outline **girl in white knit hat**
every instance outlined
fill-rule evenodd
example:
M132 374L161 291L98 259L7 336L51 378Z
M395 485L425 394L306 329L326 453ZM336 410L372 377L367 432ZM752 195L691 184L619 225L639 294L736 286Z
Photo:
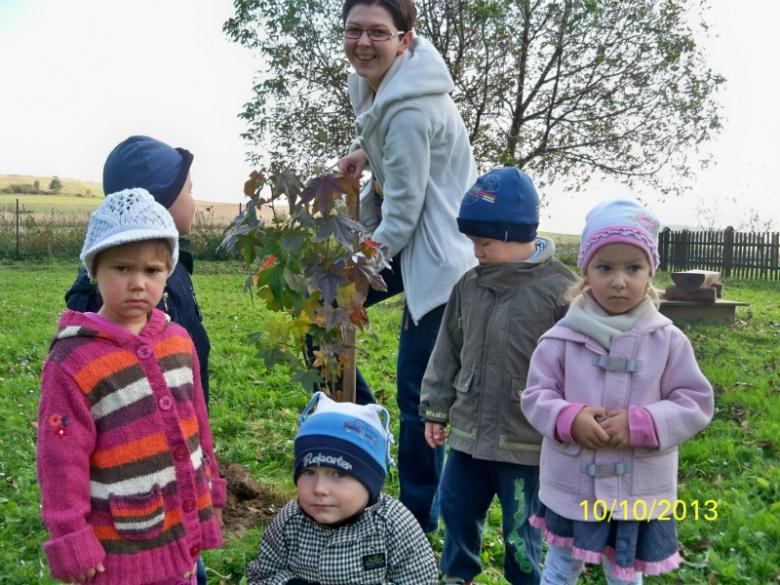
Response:
M42 515L52 537L44 546L52 576L63 581L118 585L196 585L195 564L202 550L220 547L221 508L225 502L225 481L219 479L195 349L188 333L156 308L178 257L178 232L170 213L143 189L131 189L109 195L91 217L80 260L97 284L104 302L98 313L66 311L62 316L43 369L36 464L42 495Z

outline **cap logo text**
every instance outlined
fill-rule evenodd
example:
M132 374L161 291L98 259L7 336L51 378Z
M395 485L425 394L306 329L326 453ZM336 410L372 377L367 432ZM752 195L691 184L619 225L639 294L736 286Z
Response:
M311 453L307 453L304 457L303 462L303 467L318 466L322 466L324 465L341 467L343 469L348 470L352 469L352 464L345 460L344 460L342 456L336 457L324 455L321 452L315 455Z

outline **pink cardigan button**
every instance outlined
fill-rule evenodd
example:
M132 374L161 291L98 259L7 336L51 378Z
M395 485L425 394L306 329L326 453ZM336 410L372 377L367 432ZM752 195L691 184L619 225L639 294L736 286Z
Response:
M190 547L190 554L192 558L198 558L201 550L201 547L197 545Z
M187 501L186 499L183 505L183 508L185 512L191 512L195 510L196 506L196 502L192 499L188 499Z
M137 356L142 359L147 359L152 356L152 348L147 345L141 345L137 350Z
M170 410L173 406L173 402L172 398L168 396L164 396L159 400L158 404L161 410L166 411Z
M177 448L174 452L174 459L179 462L184 461L188 459L188 450L184 447L179 447L181 448Z

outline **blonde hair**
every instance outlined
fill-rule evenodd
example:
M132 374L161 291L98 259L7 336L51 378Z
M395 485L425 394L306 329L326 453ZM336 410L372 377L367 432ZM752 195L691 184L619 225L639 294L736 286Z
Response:
M581 296L583 297L590 292L591 287L582 277L580 280L565 291L563 298L570 303L573 303L577 298ZM648 281L648 283L645 292L657 309L659 307L664 293L658 289L652 284L652 276Z

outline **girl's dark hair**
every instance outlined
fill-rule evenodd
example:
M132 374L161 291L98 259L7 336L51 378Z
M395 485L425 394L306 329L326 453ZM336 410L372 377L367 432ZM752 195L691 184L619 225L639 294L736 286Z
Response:
M342 13L342 21L345 25L351 9L358 4L369 5L378 5L384 8L391 14L394 23L398 30L406 32L412 31L417 18L417 12L412 0L346 0L343 6Z

